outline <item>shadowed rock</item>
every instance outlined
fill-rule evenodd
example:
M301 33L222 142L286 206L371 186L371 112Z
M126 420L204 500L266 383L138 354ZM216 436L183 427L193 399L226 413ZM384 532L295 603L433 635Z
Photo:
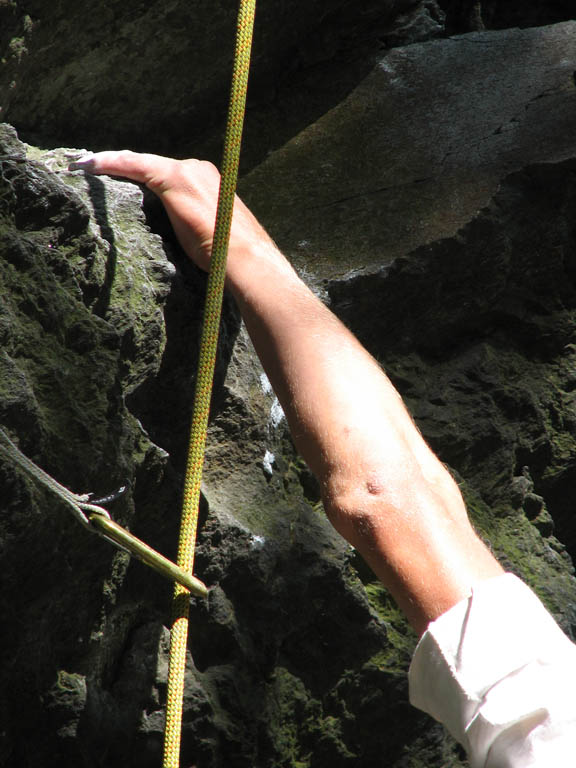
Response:
M219 160L234 42L237 2L230 0L206 3L155 1L144 4L132 0L119 4L83 5L76 0L46 3L41 0L23 3L17 1L0 5L0 44L5 54L0 63L0 92L1 118L15 125L24 138L35 143L100 148L130 148L180 156L202 153ZM268 149L316 118L347 91L366 67L366 59L393 34L396 42L424 39L442 32L442 14L433 0L371 0L359 4L351 0L300 0L289 2L259 1L250 92L252 136L245 147L249 157L264 157Z

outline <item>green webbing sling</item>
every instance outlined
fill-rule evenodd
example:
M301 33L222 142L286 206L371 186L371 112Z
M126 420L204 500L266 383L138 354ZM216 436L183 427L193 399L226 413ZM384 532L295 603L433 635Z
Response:
M192 573L204 454L226 271L226 262L238 172L255 10L255 0L240 0L233 74L221 173L221 180L202 332L187 465L184 486L181 525L177 563L185 572ZM178 768L180 748L183 692L187 645L190 592L184 587L176 583L174 593L167 698L163 768Z

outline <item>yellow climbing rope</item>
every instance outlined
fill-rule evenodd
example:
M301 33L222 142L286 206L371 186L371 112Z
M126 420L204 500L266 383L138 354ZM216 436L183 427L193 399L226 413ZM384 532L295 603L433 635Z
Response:
M184 486L177 566L192 574L204 454L226 271L226 262L238 172L252 39L256 0L240 0L232 81L221 173L221 181L203 323L188 456ZM182 710L189 616L189 590L176 583L172 607L172 622L167 697L163 768L179 768Z

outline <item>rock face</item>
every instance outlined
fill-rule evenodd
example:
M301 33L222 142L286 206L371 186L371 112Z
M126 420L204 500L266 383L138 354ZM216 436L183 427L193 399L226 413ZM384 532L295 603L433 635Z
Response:
M6 53L0 65L0 103L3 107L2 119L14 123L28 140L105 148L120 147L183 155L215 152L219 158L220 134L228 90L237 3L230 0L193 5L183 0L167 3L157 0L143 5L136 0L103 6L95 13L91 4L68 0L47 4L41 0L14 2L0 4L1 44ZM370 0L359 5L351 0L327 0L279 2L260 0L258 11L251 95L255 105L253 120L260 136L249 155L266 153L273 131L286 130L286 113L276 94L289 76L298 78L307 90L309 71L312 94L300 102L306 113L317 114L323 84L314 81L319 67L328 60L352 60L335 79L333 70L329 89L335 93L346 87L346 70L357 68L358 53L376 49L390 34L397 40L422 39L442 32L442 14L433 0ZM302 107L288 120L293 125L303 118Z
M373 53L338 70L339 83L327 84L325 63L319 60L310 109L281 127L271 111L253 109L248 126L266 125L265 147L280 147L266 159L248 140L251 171L242 181L242 192L301 271L385 366L429 442L460 480L475 524L503 562L534 588L570 635L576 633L576 521L573 489L576 481L576 107L574 23L534 29L483 32ZM416 640L383 588L324 519L313 479L292 448L280 410L232 304L226 304L216 381L195 572L211 587L208 601L193 600L181 765L202 768L345 768L465 766L464 756L442 729L408 705L406 672ZM132 184L65 170L79 150L40 150L20 143L12 127L0 128L0 424L30 458L71 489L103 495L125 483L129 491L109 508L115 519L173 558L205 279L182 256L157 205ZM171 585L78 525L55 496L26 476L0 453L1 623L0 712L0 765L9 767L146 768L161 764ZM30 10L32 46L3 65L17 81L6 111L24 132L83 146L125 140L150 106L142 91L120 109L118 91L104 99L122 35L127 53L161 20L176 34L188 12L177 4L149 4L144 13L109 8L70 51L46 45L50 19L72 20L66 2ZM256 71L272 70L292 46L305 50L300 24L307 19L316 32L339 29L336 48L362 29L354 3L308 3L304 20L286 3L259 43ZM441 15L435 3L389 3L386 43L435 37ZM178 87L197 77L194 105L198 115L223 87L226 54L207 63L204 41ZM180 109L169 88L158 92L158 124L141 139L147 149L190 148L177 129L153 133ZM144 76L165 77L162 55L142 69L121 68L112 81L128 91ZM24 23L19 3L0 5L0 15L15 25ZM56 93L81 95L68 112L53 109ZM231 7L209 11L223 30L230 23ZM276 32L291 13L295 16L285 33ZM264 19L274 16L271 4L262 3ZM298 99L286 85L283 103ZM359 26L338 26L353 15ZM87 77L97 63L101 78ZM106 49L106 34L119 29Z
M264 162L243 181L242 194L272 230L281 247L299 264L327 278L355 269L372 269L420 246L453 235L492 199L503 176L531 162L563 160L573 155L576 106L574 23L567 23L545 28L479 33L391 50L346 99Z

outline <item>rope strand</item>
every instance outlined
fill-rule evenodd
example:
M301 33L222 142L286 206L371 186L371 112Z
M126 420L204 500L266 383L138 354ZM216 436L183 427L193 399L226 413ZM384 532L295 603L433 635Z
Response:
M200 348L187 466L184 484L181 525L177 563L185 571L192 574L203 465L224 287L228 246L238 173L255 11L255 0L240 0L237 27L236 44L232 82L221 173L221 180ZM179 768L182 711L189 617L189 591L176 583L172 606L172 623L167 697L163 768Z

